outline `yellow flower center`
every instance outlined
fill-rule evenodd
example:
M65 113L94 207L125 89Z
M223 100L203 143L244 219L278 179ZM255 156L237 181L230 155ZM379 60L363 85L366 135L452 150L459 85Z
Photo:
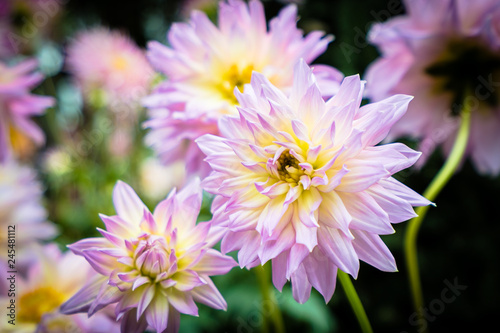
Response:
M235 104L238 103L234 94L234 88L237 87L241 92L244 85L250 82L252 73L254 69L253 65L249 65L243 68L239 68L235 63L229 69L222 77L221 83L218 88L224 98Z
M288 150L283 152L280 156L276 162L279 175L281 180L288 182L299 182L300 176L304 173L302 169L299 165L299 161L295 157L290 154Z
M62 293L51 287L41 287L25 294L20 297L19 304L19 312L18 317L20 322L27 322L36 323L40 322L42 316L55 310L67 299Z
M128 62L123 56L119 55L116 56L112 58L112 67L116 70L120 71L126 69L128 66Z

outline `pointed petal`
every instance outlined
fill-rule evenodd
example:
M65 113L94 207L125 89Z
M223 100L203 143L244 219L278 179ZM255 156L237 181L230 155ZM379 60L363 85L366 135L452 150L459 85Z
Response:
M208 249L205 253L200 261L194 266L191 269L195 271L199 274L214 275L221 275L225 274L230 271L233 267L238 266L236 262L232 257L224 255L214 249Z
M192 290L192 289L200 286L206 284L206 281L198 275L195 271L191 270L182 270L184 271L179 271L172 277L176 281L175 288L184 292Z
M388 214L390 223L397 223L405 221L417 216L413 208L409 202L401 198L379 185L375 185L368 190L367 191L375 200L380 207Z
M196 302L199 302L216 309L223 310L227 310L227 304L223 297L218 290L212 281L212 280L207 277L203 279L207 282L207 284L197 287L190 292Z
M319 216L318 218L320 223L332 228L340 229L344 234L348 235L350 234L349 227L352 218L339 195L334 191L322 194L323 199L322 204L319 209Z
M198 308L194 302L193 297L190 293L185 293L172 288L167 291L168 300L170 304L174 307L181 313L188 314L194 316L198 316Z
M165 332L163 333L177 333L179 332L180 322L180 313L172 306L169 307L168 318L168 326Z
M287 268L287 260L289 256L289 252L287 251L282 253L276 257L272 259L272 278L274 286L281 292L283 287L287 280L286 274Z
M95 237L97 238L89 238L83 239L77 242L67 246L71 251L77 255L79 255L83 256L83 255L82 251L93 248L95 249L102 248L108 248L112 247L112 245L107 239L103 238L99 238Z
M350 225L349 224L350 229L359 229L378 234L391 234L395 232L389 220L389 216L377 203L373 197L366 192L352 193L341 193L339 194L344 204L352 218Z
M322 201L322 197L319 191L315 188L311 188L310 190L303 191L297 202L298 206L298 212L300 221L306 226L312 228L319 226L318 222L316 218L318 209Z
M308 280L312 285L316 289L322 294L326 303L328 303L333 295L336 285L337 268L319 248L316 248L311 255L308 256L304 261L304 266L307 273Z
M296 242L305 245L311 252L318 243L317 238L318 227L309 227L301 222L298 216L297 207L293 207L295 208L292 222L296 237Z
M360 230L352 230L355 238L352 244L360 259L373 266L383 271L389 272L393 272L397 271L396 261L390 251L378 235L373 234Z
M106 227L107 232L108 232L125 239L131 238L136 236L139 231L138 225L132 225L128 222L124 220L118 215L112 216L107 216L103 214L99 214L99 216L104 223Z
M291 277L292 289L292 293L294 298L298 303L303 304L309 299L312 287L307 278L307 274L303 265L300 265L298 269L293 273Z
M344 192L359 192L365 190L382 179L388 178L390 175L383 165L377 160L362 160L352 159L345 163L349 172L343 175L341 183L336 188L336 190Z
M142 333L146 330L147 326L148 323L144 320L137 321L136 309L132 309L132 310L126 312L124 316L121 319L121 332L134 333Z
M113 199L114 205L118 215L125 221L133 225L139 225L142 219L144 210L147 210L147 208L137 195L133 189L127 184L121 181L118 181L113 191Z
M162 332L166 329L169 322L169 303L167 298L163 296L156 295L150 304L148 308L145 313L145 317L148 324L152 327L158 332Z
M351 239L338 230L329 227L319 228L318 237L319 245L323 253L324 253L329 257L331 261L343 271L351 275L356 279L359 269L359 260L354 248L353 247Z
M106 283L107 277L105 276L96 275L86 284L74 295L71 298L61 305L60 312L66 314L72 314L80 312L87 312L90 306L97 296L99 292L101 285Z
M289 279L291 275L295 272L302 263L303 261L310 253L309 249L305 246L301 244L294 244L290 250L290 253L288 259L286 274L286 278Z
M144 276L141 276L134 280L132 287L132 291L136 290L139 287L145 284L150 282L150 279L148 277Z
M295 242L295 232L292 225L288 224L281 232L277 238L272 240L267 241L259 247L258 253L261 264L265 264L269 260L274 258L284 251L288 250Z
M94 248L90 248L82 251L82 253L85 258L95 270L99 273L103 275L110 276L112 271L116 268L117 263L116 258L109 256Z
M144 312L151 302L152 301L155 294L156 287L153 285L149 285L144 292L138 304L137 311L137 320L139 321L140 317Z
M123 296L117 304L115 308L115 315L117 315L124 312L128 312L132 309L137 308L138 305L146 288L146 286L142 286L140 287L134 291L128 291L123 293Z
M110 285L106 283L103 283L95 300L91 305L88 311L89 317L93 315L98 311L110 304L117 302L123 295L123 294L117 287Z

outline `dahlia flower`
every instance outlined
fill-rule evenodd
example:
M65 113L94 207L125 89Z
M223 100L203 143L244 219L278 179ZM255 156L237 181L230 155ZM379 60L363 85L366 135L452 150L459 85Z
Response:
M238 257L241 267L252 267L272 259L273 283L280 291L287 280L291 280L294 298L301 304L308 299L312 287L316 288L328 302L333 295L337 268L357 278L360 259L384 271L396 271L396 265L393 257L378 235L394 233L391 223L401 222L416 216L411 206L428 205L428 201L390 176L413 164L420 154L399 143L376 146L386 135L393 123L404 114L411 96L397 95L380 102L360 107L363 85L358 76L345 77L337 95L325 102L322 98L311 69L301 60L295 69L292 90L288 97L261 74L254 72L250 86L245 87L244 93L237 93L239 117L226 117L220 121L221 137L207 134L196 140L214 171L204 181L204 189L216 195L213 204L214 226L227 229L220 246L223 252L239 250Z
M36 144L40 145L44 143L45 137L43 132L30 118L31 116L44 114L45 109L54 105L55 101L52 97L34 95L29 92L42 81L44 77L39 73L33 71L37 66L37 62L33 59L24 61L14 66L10 67L0 61L0 161L5 160L11 151L11 145L16 143L11 141L11 137L17 137L20 132L33 140Z
M15 273L16 313L15 325L8 324L8 320L10 320L8 307L12 298L7 294L0 295L0 301L3 309L7 308L7 316L0 324L0 331L5 332L28 333L57 332L81 332L110 333L119 332L119 326L114 319L107 315L103 314L89 320L85 314L78 314L69 316L61 314L58 310L60 305L85 284L88 279L94 274L86 264L84 259L76 256L72 252L61 253L55 244L50 244L39 249L35 255L36 261L29 269L26 278ZM12 281L7 280L8 286Z
M87 98L97 100L114 110L118 111L138 105L139 100L147 93L153 73L144 53L129 37L117 31L111 31L105 28L99 27L89 30L81 31L69 45L67 49L67 65L69 72L73 74L78 84Z
M249 82L253 71L260 72L278 87L286 91L291 87L293 66L301 58L310 63L325 50L332 37L324 37L321 31L313 31L304 38L302 31L296 28L297 16L297 8L294 4L286 7L277 16L270 21L268 31L262 2L253 0L248 3L240 0L231 0L219 3L218 26L214 25L203 12L193 11L189 23L174 23L168 34L169 47L153 41L149 43L148 57L154 68L166 76L166 80L157 86L153 93L145 99L144 105L150 109L150 120L144 124L150 129L145 141L154 148L164 163L170 163L179 159L184 159L190 173L197 171L204 177L210 169L203 161L203 157L193 140L204 134L219 134L218 119L225 114L236 114L235 106L238 102L233 93L236 88L240 90ZM331 95L336 91L342 75L333 68L322 65L316 65L315 70L321 82L322 94Z
M437 145L441 145L448 154L450 150L457 132L460 111L465 106L472 107L470 140L466 152L479 172L494 175L500 172L500 116L500 95L498 88L500 73L500 4L495 0L489 0L477 2L452 0L439 1L419 0L405 2L408 14L396 17L384 23L375 25L369 35L370 41L380 49L382 57L374 62L368 69L366 78L370 85L367 91L370 98L375 101L397 93L406 93L416 96L406 114L393 128L390 134L391 138L406 136L421 139L421 148L425 157L429 155Z
M7 162L0 164L0 227L2 231L0 234L0 245L3 249L7 249L8 241L8 226L15 226L16 244L16 257L19 261L23 262L30 259L28 255L30 253L29 249L39 241L51 239L56 233L56 229L53 224L47 221L47 214L41 202L43 193L41 185L36 179L36 172L28 167L22 166L11 160ZM0 259L7 260L7 251L2 251Z
M202 303L217 309L226 309L226 303L209 276L224 274L237 264L232 258L221 254L210 247L215 241L209 233L211 225L209 221L196 224L202 199L199 181L194 181L176 195L175 188L164 201L160 202L152 215L133 190L123 182L118 182L114 189L113 200L118 215L109 217L100 215L108 230L98 230L105 238L91 238L82 240L68 247L75 253L84 257L100 275L98 279L91 281L67 302L61 307L63 313L88 312L90 317L108 304L116 303L115 314L122 322L122 332L142 332L149 326L159 332L178 332L180 313L198 316L198 311L195 301Z

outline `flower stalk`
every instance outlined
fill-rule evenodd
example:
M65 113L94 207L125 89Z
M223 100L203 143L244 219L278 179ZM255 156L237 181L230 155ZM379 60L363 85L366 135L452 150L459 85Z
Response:
M422 312L423 306L423 297L418 265L417 248L417 237L423 220L430 206L421 206L416 209L417 217L413 218L409 223L407 232L404 239L409 282L415 310L419 317L419 322L422 326L420 332L426 332L426 320L423 316ZM457 169L464 155L467 145L470 132L470 108L465 102L461 115L461 123L451 153L443 166L423 194L424 197L431 201L435 199L450 179Z
M262 333L272 332L281 333L285 333L285 328L283 319L281 311L275 295L271 290L272 286L269 282L271 277L270 270L270 266L268 263L267 265L255 267L255 271L262 297L262 301L263 313L268 315L264 315L263 321ZM274 330L269 329L270 324L269 319L271 320Z
M365 311L360 299L353 285L349 275L339 269L337 274L338 278L341 283L345 293L356 317L363 333L373 333L371 325Z

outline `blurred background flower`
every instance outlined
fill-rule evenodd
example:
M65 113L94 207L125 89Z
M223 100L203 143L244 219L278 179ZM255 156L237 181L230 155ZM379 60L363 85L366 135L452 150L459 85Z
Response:
M17 296L16 325L11 325L4 319L0 324L2 332L30 333L35 332L58 332L63 333L75 332L84 333L88 332L111 333L119 332L119 326L112 315L104 312L89 320L85 314L79 314L68 316L59 312L59 306L77 291L95 274L86 264L84 259L76 256L70 252L62 254L55 244L37 248L36 253L32 254L35 260L29 269L25 278L17 278ZM10 303L10 297L2 292L0 302L4 308Z
M460 113L464 107L471 108L471 132L467 151L479 173L497 175L500 171L500 96L498 89L500 77L500 32L498 22L500 18L500 3L494 0L477 3L454 0L435 2L418 0L420 1L404 1L409 14L396 17L384 23L375 25L370 33L370 40L382 51L382 58L378 59L369 67L366 77L369 84L369 97L376 101L395 93L404 93L414 95L415 99L410 105L409 111L395 126L392 132L392 138L407 136L421 140L419 147L424 153L424 158L418 163L423 164L436 147L442 145L444 151L448 155L456 136Z
M293 67L301 57L309 64L324 52L332 37L320 31L314 31L305 36L301 30L296 27L297 15L297 7L293 5L283 8L276 17L270 20L268 30L263 5L258 1L245 2L238 0L227 2L219 2L217 25L211 22L205 13L198 11L193 11L188 23L174 23L167 34L168 47L155 41L148 43L148 57L155 69L166 76L166 80L158 84L152 94L144 101L149 110L149 120L144 124L151 129L145 140L155 149L161 161L167 164L180 159L184 159L188 173L199 173L203 178L209 171L208 165L202 161L204 157L194 143L195 138L207 133L218 134L217 122L223 115L235 114L237 102L233 93L235 89L243 91L244 85L250 82L252 71L262 72L275 85L286 91L291 87ZM335 69L324 65L315 65L323 95L331 96L338 87L342 74Z
M30 118L44 113L46 109L54 105L56 100L52 97L46 96L39 96L29 93L32 89L43 81L43 77L40 73L33 71L37 68L37 63L34 59L30 59L10 67L0 61L0 161L4 160L12 154L21 159L28 159L33 151L30 146L34 144L39 145L45 143L45 135L42 130Z
M21 165L14 161L9 161L4 163L0 163L0 224L3 231L0 235L0 246L5 249L8 248L8 226L15 226L16 243L14 254L10 259L15 258L15 262L20 271L34 260L33 255L35 251L34 246L40 241L44 241L51 240L57 233L56 226L47 220L48 216L44 206L43 190L42 185L37 178L36 171L26 166ZM8 258L6 250L0 253L2 261L7 262Z
M142 50L127 36L117 31L111 31L103 27L99 27L84 31L80 31L69 44L66 51L68 55L66 59L68 70L73 76L81 89L86 100L97 109L104 107L113 112L125 112L137 115L136 111L142 97L146 95L153 72Z

